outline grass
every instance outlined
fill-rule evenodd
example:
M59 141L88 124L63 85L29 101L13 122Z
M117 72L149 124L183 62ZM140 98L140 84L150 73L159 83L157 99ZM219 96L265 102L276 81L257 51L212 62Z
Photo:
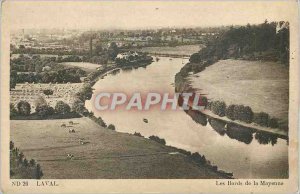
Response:
M288 95L289 91L289 74L288 69L277 63L273 62L248 61L227 59L229 60L222 60L208 67L203 71L189 77L189 79L193 88L199 89L200 93L207 94L208 99L217 100L223 100L227 105L234 104L242 104L251 107L254 112L265 112L272 116L280 119L281 128L287 128L288 124L288 105L289 99Z
M35 159L41 166L44 174L43 178L50 179L99 179L104 178L108 179L125 178L222 178L222 176L209 168L197 164L183 154L168 154L177 150L173 148L162 145L151 140L124 133L113 131L99 126L88 118L82 118L51 120L33 120L29 121L23 120L15 120L11 121L11 139L17 147L21 148L26 157ZM74 160L67 160L67 154L74 154ZM75 129L76 133L68 133L70 127ZM78 140L83 137L85 144L81 145ZM67 124L66 128L61 127L62 124ZM69 121L73 121L74 125L70 125Z

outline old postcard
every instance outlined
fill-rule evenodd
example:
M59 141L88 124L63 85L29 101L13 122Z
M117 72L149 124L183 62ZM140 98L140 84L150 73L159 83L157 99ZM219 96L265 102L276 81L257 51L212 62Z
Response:
M298 5L297 1L127 1L44 1L8 0L1 3L1 172L1 192L6 193L251 193L296 193L298 189L298 128L299 108Z

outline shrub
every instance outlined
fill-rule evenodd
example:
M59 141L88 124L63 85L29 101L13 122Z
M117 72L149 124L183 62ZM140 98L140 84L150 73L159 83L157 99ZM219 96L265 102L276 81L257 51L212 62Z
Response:
M31 159L29 163L29 164L31 167L35 166L36 163L34 159Z
M84 102L78 99L78 100L75 101L72 105L72 111L76 112L80 114L85 114L89 111L85 108Z
M211 108L212 112L215 114L216 114L221 117L225 116L226 109L226 105L225 102L221 101L214 101L213 103L212 101Z
M274 118L269 119L268 126L272 128L278 128L279 126L278 119L273 117Z
M190 157L192 158L190 159L192 159L196 162L201 164L205 164L206 163L206 159L204 155L202 156L197 152L193 153L192 153Z
M96 118L94 115L89 115L90 118L99 125L103 127L107 127L106 123L105 123L101 117Z
M243 105L235 105L233 109L233 117L237 120L241 120L241 117L244 107Z
M148 138L150 139L157 142L158 143L165 145L166 143L166 141L162 138L160 138L156 136L153 135Z
M234 111L235 105L229 105L226 109L225 115L227 115L225 116L232 120L236 120L235 119Z
M23 165L24 167L28 167L29 165L28 160L25 158L23 161Z
M135 132L133 135L140 137L145 137L141 135L141 133Z
M248 106L247 106L242 109L241 120L247 123L251 123L253 119L253 113L252 109Z
M44 117L54 114L54 109L48 105L44 104L45 105L39 105L36 107L36 111L38 115L38 116L43 117Z
M79 99L84 102L86 100L90 100L92 96L93 92L92 86L89 84L85 84L83 88L82 87L81 91L76 94Z
M253 122L265 127L267 127L269 123L269 116L268 114L264 112L259 112L261 113L254 113Z
M43 93L48 96L53 94L53 90L47 89L42 91L44 92Z
M115 130L115 126L112 124L110 124L110 126L109 124L107 128L113 130Z
M65 114L70 112L71 110L70 106L62 101L58 101L55 107L55 111L60 114Z
M15 104L10 103L10 117L13 117L18 115L18 112L14 105Z
M18 113L21 115L30 115L31 109L31 108L30 104L26 101L20 101L17 105Z

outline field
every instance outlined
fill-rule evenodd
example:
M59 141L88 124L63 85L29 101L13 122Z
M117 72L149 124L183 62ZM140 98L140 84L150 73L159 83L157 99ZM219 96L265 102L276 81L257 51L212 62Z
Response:
M136 50L138 51L152 53L164 54L175 55L190 55L199 51L201 47L198 45L182 45L184 46L168 47L146 47Z
M60 63L63 65L67 67L76 67L80 68L88 73L95 71L96 69L102 66L103 65L96 64L85 62L63 62L65 63Z
M17 84L15 88L10 91L10 103L14 104L15 106L21 101L27 101L31 106L31 111L34 112L36 107L37 102L45 101L49 105L52 107L56 107L55 106L58 101L63 101L71 106L74 102L76 100L75 95L78 91L79 92L83 85L83 83L77 83L57 84L59 83L53 84L42 84L40 83L36 84L32 84L27 83L23 84ZM43 91L45 90L49 90L53 91L53 94L49 95L45 95Z
M227 105L232 104L243 104L251 107L254 112L258 112L263 111L268 113L272 116L279 118L281 121L281 125L287 127L288 121L288 106L289 100L288 96L289 92L289 74L288 69L277 63L273 62L245 61L228 59L220 61L208 67L203 71L189 77L193 88L203 89L199 92L207 94L208 98L214 100L221 100L225 101Z
M100 127L88 118L75 118L77 119L45 120L36 120L32 121L16 120L11 120L11 139L15 144L15 146L20 148L24 153L26 157L36 159L41 166L44 174L43 178L54 179L77 179L116 178L220 178L220 176L211 170L202 166L199 166L184 155L177 153L174 148L168 147L148 139L114 131ZM68 154L74 155L74 160L67 159ZM69 133L69 128L75 129L75 133ZM79 139L83 139L84 145L80 144ZM72 121L75 123L70 125L68 121ZM66 128L60 126L66 124Z

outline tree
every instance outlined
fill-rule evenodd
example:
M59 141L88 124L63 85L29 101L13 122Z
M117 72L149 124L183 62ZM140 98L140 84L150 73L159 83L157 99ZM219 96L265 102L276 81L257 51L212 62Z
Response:
M78 100L75 101L72 105L72 111L75 112L80 113L78 114L83 114L87 112L87 109L85 107L84 102L82 102L82 101L78 99Z
M38 116L42 117L42 118L53 114L54 113L54 109L48 105L46 104L39 104L38 106L37 104L36 111L38 115Z
M92 87L88 84L84 85L84 86L81 91L77 93L77 97L81 100L83 101L91 99L93 92L93 91Z
M14 148L14 144L11 140L10 142L10 150L13 150Z
M55 107L55 111L60 114L66 114L70 112L71 110L70 106L62 101L58 101Z
M29 103L26 101L20 101L17 105L18 113L21 115L29 115L31 111L31 107Z
M29 165L28 160L25 158L23 161L23 165L24 167L28 167Z
M253 122L265 127L268 127L269 121L269 116L268 114L264 112L259 112L261 113L255 113L254 115Z
M35 176L36 174L36 179L41 179L42 175L43 177L43 172L42 172L40 164L37 164L36 169Z
M34 159L31 159L29 163L30 166L33 167L34 167L36 163Z
M268 126L272 128L278 128L279 126L278 119L273 117L274 118L269 119Z
M253 119L253 113L252 109L248 106L245 106L242 113L242 118L241 120L247 123L251 123Z
M10 103L10 117L13 117L18 115L18 112L14 105L15 104Z
M229 105L226 109L225 116L226 114L226 117L232 120L235 120L234 113L234 111L235 105Z
M119 50L117 44L115 42L111 42L111 43L108 50L109 58L112 60L114 60L119 52Z
M201 164L205 164L207 162L205 156L204 155L202 156L197 152L196 152L192 154L191 155L190 157L196 162Z
M98 124L103 127L107 127L106 123L104 121L100 116L97 118L95 116L91 116L94 121Z
M10 72L10 89L16 88L15 87L17 83L17 75L18 77L16 70L15 72L14 70Z
M115 126L112 124L110 124L110 126L109 124L107 128L113 130L115 130Z

